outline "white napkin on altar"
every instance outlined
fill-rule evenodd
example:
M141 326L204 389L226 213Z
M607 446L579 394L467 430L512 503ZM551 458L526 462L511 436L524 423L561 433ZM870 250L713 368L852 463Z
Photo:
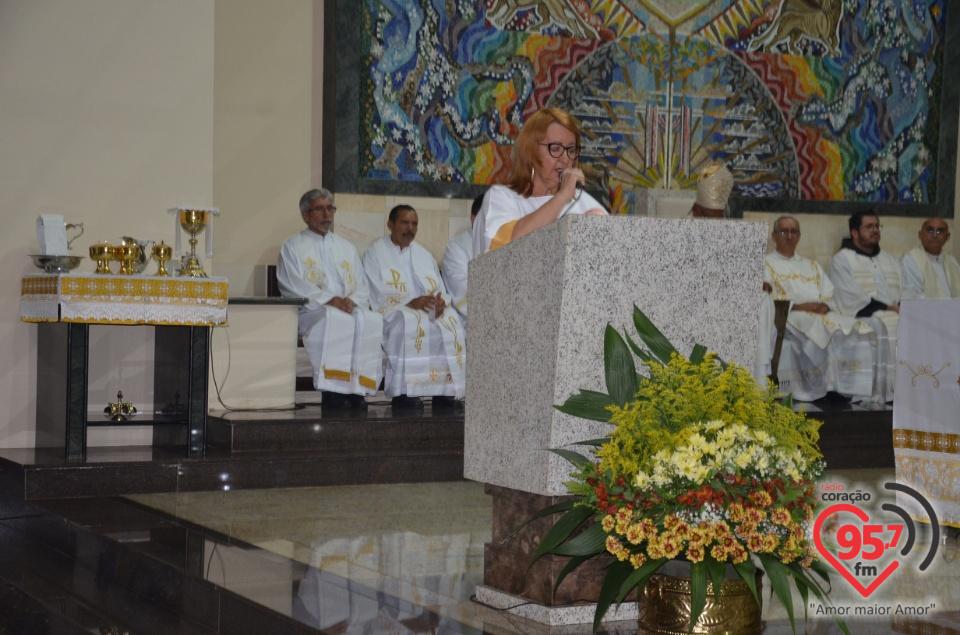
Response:
M41 255L68 255L68 249L66 233L66 224L62 215L46 214L40 214L36 220L37 237Z

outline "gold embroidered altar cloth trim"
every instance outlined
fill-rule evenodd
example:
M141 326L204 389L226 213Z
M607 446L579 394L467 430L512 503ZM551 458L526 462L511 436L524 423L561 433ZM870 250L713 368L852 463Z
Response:
M209 278L161 277L141 275L115 276L70 273L66 274L36 274L23 276L21 288L21 320L27 322L72 322L96 324L213 326L227 324L228 282L226 278Z

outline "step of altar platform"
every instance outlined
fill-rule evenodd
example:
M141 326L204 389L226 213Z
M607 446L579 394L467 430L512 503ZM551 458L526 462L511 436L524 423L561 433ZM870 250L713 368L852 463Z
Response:
M819 446L828 467L833 469L894 468L893 431L893 404L870 404L834 402L814 402L794 405L796 409L802 407L808 416L822 421Z
M13 487L27 500L118 495L144 493L396 483L452 481L463 479L463 412L433 411L428 399L423 410L394 413L388 404L372 404L366 412L345 411L325 414L318 403L284 412L225 412L208 418L208 447L204 457L188 458L184 447L91 447L84 461L68 461L56 453L41 449L0 449L0 474L15 480Z

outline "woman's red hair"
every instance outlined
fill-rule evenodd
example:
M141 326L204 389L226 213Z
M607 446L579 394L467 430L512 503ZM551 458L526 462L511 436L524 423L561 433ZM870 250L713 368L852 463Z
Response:
M577 147L581 145L580 127L579 123L575 117L561 109L548 107L539 110L528 118L515 141L512 152L512 164L507 184L510 189L522 196L527 197L531 195L533 191L532 169L539 166L538 150L546 135L547 128L554 122L559 123L574 134Z

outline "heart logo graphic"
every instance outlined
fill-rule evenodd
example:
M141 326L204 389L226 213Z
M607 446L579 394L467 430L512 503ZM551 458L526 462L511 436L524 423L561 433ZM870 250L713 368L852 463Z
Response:
M853 514L866 523L869 519L868 514L855 506L848 504L836 504L825 509L818 516L814 526L814 542L821 555L865 598L866 598L884 582L891 573L898 568L899 562L894 559L866 588L841 561L823 545L821 537L821 529L823 524L833 513L848 512Z

